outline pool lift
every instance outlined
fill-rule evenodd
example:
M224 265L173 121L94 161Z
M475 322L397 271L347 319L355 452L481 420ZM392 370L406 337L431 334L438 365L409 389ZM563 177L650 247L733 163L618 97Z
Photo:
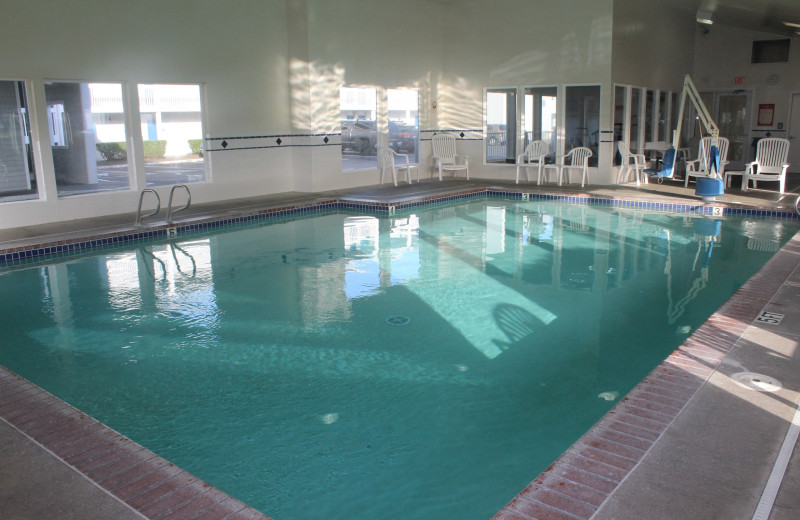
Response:
M701 168L706 168L708 177L698 177L696 185L696 195L702 197L704 201L714 201L716 196L722 195L724 191L723 179L719 173L719 129L712 118L688 73L684 79L676 130L674 130L672 147L665 152L661 171L645 170L650 174L658 176L658 182L663 182L664 179L673 179L678 161L677 151L679 147L684 112L687 96L693 105L697 113L698 118L711 138L711 146L708 165L701 164Z

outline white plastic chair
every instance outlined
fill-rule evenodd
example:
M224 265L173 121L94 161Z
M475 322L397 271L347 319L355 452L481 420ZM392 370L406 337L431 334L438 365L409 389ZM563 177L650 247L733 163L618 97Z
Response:
M698 155L698 159L687 162L685 168L685 187L688 187L689 177L707 177L711 171L710 162L710 154L712 143L712 137L704 137L699 141ZM719 171L717 172L720 177L724 177L725 166L728 165L727 156L729 145L729 139L722 137L718 137Z
M627 144L623 141L618 141L618 148L621 158L621 164L618 171L617 184L621 183L623 179L627 180L627 177L632 170L638 187L642 178L647 184L647 176L643 173L647 162L644 154L635 154L631 152Z
M417 183L419 180L419 173L418 164L410 162L408 154L399 154L387 146L380 146L378 150L378 164L381 172L380 183L383 183L384 176L387 170L391 170L394 186L398 186L397 181L398 171L402 172L405 171L406 179L410 185L412 182L411 171L416 170ZM404 161L398 164L396 157L404 158Z
M434 135L431 140L432 146L432 157L434 161L434 168L438 170L439 180L442 181L442 171L452 171L454 177L458 171L464 171L467 180L469 180L468 163L468 156L458 156L456 150L456 139L454 135L443 133ZM458 162L460 157L463 157L463 162Z
M558 165L544 165L545 170L549 168L555 168L557 173L558 185L561 186L564 176L566 170L566 182L569 183L569 170L576 169L582 171L582 175L581 188L588 182L588 160L593 154L592 150L587 147L576 147L566 154L562 156Z
M542 175L546 157L549 152L549 146L545 141L537 140L531 142L527 145L523 154L519 155L517 159L516 176L516 183L519 184L520 168L525 168L526 179L530 181L528 173L528 168L536 165L538 169L537 184L541 184Z
M757 144L755 161L747 164L742 179L742 190L746 192L750 180L753 180L753 187L757 189L757 181L766 181L779 182L780 194L784 194L786 174L789 164L787 163L790 141L783 138L761 138Z

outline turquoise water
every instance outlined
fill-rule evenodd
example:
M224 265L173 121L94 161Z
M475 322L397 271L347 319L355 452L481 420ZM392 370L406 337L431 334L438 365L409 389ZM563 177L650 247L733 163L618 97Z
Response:
M178 238L174 242L111 250L105 254L0 271L0 327L4 332L0 363L192 473L278 520L401 518L487 520L563 452L714 311L798 229L797 223L743 218L724 220L534 202L483 201L422 211L395 219L340 214Z

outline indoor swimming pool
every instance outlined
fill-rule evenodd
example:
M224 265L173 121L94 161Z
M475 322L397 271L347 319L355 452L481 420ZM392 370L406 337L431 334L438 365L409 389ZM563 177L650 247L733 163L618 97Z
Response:
M547 202L487 199L415 210L388 217L337 211L278 223L232 226L214 234L200 233L0 269L2 343L0 363L191 473L278 520L338 518L489 519L572 444L716 310L800 228L798 221L745 216L727 218Z

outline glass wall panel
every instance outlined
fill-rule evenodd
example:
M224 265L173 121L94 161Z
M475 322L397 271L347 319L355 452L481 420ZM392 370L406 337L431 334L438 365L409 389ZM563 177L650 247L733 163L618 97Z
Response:
M377 168L377 104L376 87L343 87L340 91L340 114L343 170L350 170L368 168Z
M32 156L31 141L29 130L27 107L25 92L25 82L0 80L0 202L6 201L34 199L38 198L38 194Z
M640 122L642 119L642 89L638 88L632 88L631 93L631 104L629 130L630 146L630 151L641 154L643 145L641 141L641 131Z
M179 184L204 181L205 177L205 168L202 144L203 135L201 93L200 84L139 84L138 88L139 106L147 186ZM114 124L114 120L98 122L98 134L102 124Z
M391 89L387 91L388 113L389 146L395 151L402 154L408 154L411 162L418 162L419 108L419 95L417 90L407 89Z
M554 156L556 152L557 140L557 100L557 87L529 87L524 90L523 122L524 130L524 145L536 140L543 140L549 144L550 153Z
M485 154L487 163L516 163L516 141L517 137L516 124L516 89L510 88L487 89L485 98L486 116Z
M127 139L124 122L125 118L121 83L85 83L50 81L45 83L45 91L52 152L58 195L62 196L111 190L130 189L130 174L127 158Z
M667 92L660 90L658 98L657 134L656 139L660 141L670 141L671 139L668 130L668 109Z
M586 146L593 150L593 154L589 161L589 166L597 166L598 160L600 98L601 86L567 86L565 101L565 133L566 139L565 154L575 147Z
M656 140L654 136L654 115L655 105L654 90L646 90L645 117L645 135L644 139L645 143L651 142Z
M617 142L625 140L624 128L625 120L626 87L622 86L615 86L613 131L614 139L614 159L613 164L619 166L621 163L621 157L619 153Z

